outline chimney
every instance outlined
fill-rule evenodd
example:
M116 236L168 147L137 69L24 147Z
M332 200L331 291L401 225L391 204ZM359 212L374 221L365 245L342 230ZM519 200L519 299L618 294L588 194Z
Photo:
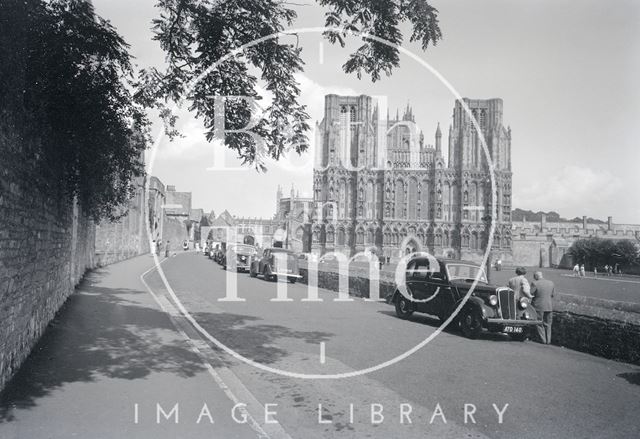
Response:
M587 231L587 217L585 216L582 217L583 226L583 230Z
M541 215L541 222L540 226L542 232L543 231L546 229L546 222L547 216L546 218L546 213L543 212Z
M608 231L612 231L612 227L613 225L612 220L612 216L608 216L607 223L607 225Z

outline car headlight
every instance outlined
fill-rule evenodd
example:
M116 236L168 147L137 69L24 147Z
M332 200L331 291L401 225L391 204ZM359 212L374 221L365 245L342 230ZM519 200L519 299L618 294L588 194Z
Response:
M529 306L529 300L525 297L521 297L519 301L520 307L523 309L527 308L528 304Z
M498 297L495 295L491 295L489 298L489 302L491 306L496 306L498 303Z

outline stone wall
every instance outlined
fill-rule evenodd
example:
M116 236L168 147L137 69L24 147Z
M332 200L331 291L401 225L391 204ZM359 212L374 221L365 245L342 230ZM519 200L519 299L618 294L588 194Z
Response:
M163 222L163 238L162 249L164 252L164 247L168 241L172 252L179 250L182 251L182 245L184 240L189 239L189 235L184 221L188 219L187 217L171 217L165 215Z
M640 365L640 304L621 302L564 294L558 294L554 301L554 312L552 328L552 344L611 359ZM365 267L350 267L348 281L350 295L369 298L370 285L368 271ZM335 267L327 266L318 270L318 287L338 292L341 278ZM389 297L395 290L393 273L383 270L380 274L380 298ZM300 272L303 277L301 282L308 283L309 272L305 264L301 264Z
M149 240L146 227L148 204L145 200L144 180L140 178L135 196L131 199L127 207L125 216L116 222L104 222L96 225L95 252L96 252L95 261L97 266L103 266L123 260L149 252Z
M95 229L92 221L84 217L76 205L46 196L34 186L34 181L37 174L27 152L30 148L28 142L16 134L7 121L2 119L0 125L0 218L0 390L27 356L47 325L81 279L86 269L94 266L94 243Z

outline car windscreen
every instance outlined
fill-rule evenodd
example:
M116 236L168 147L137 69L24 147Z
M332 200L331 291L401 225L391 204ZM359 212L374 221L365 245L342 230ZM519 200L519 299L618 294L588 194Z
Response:
M480 282L487 282L486 274L482 268L477 266L465 264L447 264L446 267L448 274L449 280L458 279L465 279L474 281L477 277Z

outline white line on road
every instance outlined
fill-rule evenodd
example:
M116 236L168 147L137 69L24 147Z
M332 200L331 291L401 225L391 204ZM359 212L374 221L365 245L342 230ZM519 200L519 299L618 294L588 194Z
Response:
M325 342L320 342L320 362L321 364L325 364Z
M182 317L180 313L170 301L155 294L145 280L145 276L158 267L154 266L140 275L140 280L161 309L168 314L177 331L184 337L191 346L193 352L197 354L206 369L218 386L234 404L247 403L240 411L247 416L248 424L257 434L259 439L291 439L279 423L271 424L267 426L271 434L267 433L261 424L249 412L248 408L259 407L264 411L263 406L230 369L225 367L219 367L221 373L218 373L208 361L202 350L206 350L208 355L212 356L216 355L207 343L194 332L194 338L188 334L182 329L189 329L186 325L181 325L178 319ZM230 382L225 382L219 374L224 373ZM238 398L236 394L244 395L243 399ZM159 264L167 260L165 257ZM230 389L234 387L235 393Z

